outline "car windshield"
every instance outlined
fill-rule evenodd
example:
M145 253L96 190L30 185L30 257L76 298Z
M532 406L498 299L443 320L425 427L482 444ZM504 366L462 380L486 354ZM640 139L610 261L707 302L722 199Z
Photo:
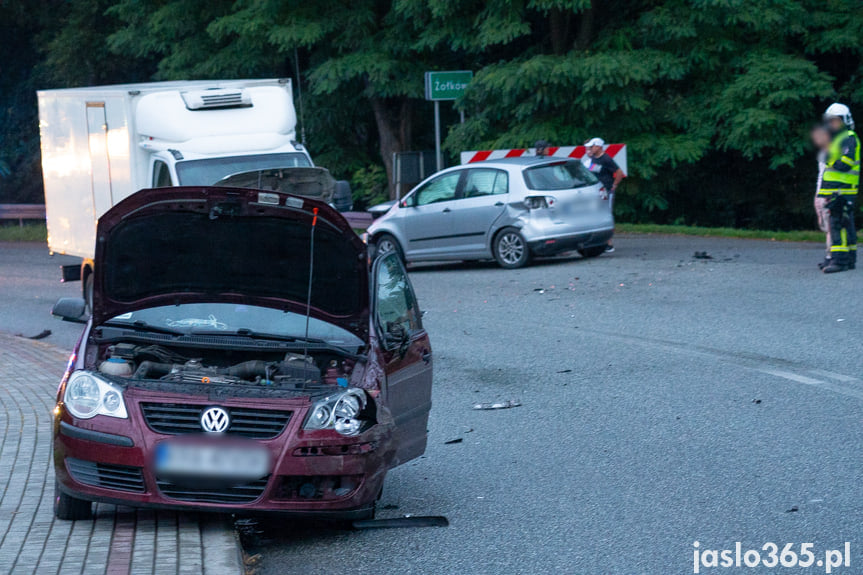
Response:
M566 161L533 167L524 170L524 177L527 187L532 190L545 191L574 189L593 185L598 182L595 176L578 161Z
M280 153L278 154L269 154L181 161L176 163L176 168L179 184L184 186L195 185L213 185L231 175L262 170L269 170L283 168L311 167L308 157L301 153Z
M256 306L221 303L193 303L142 309L117 316L109 321L113 324L139 324L184 333L200 332L233 334L240 330L248 330L256 333L288 337L305 338L306 330L306 316L301 314ZM339 327L324 321L311 317L308 324L308 338L318 339L339 347L348 348L362 347L363 343L358 337Z

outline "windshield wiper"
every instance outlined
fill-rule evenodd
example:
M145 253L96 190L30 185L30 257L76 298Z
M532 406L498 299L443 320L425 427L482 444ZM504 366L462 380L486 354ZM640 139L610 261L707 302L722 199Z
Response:
M236 336L247 337L254 339L277 341L301 344L310 344L316 346L322 346L327 349L335 351L345 356L355 359L365 359L364 355L353 352L348 349L331 343L323 339L317 338L307 338L300 336L282 335L263 332L259 332L246 328L242 328L232 331L208 330L192 330L189 335L226 336Z
M130 323L111 321L104 322L100 326L131 329L137 331L179 336L186 335L186 333L178 330L151 325L141 320L138 320Z

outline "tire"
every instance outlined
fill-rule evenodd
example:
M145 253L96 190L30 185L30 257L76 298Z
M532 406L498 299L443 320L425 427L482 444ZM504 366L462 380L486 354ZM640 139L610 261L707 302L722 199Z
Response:
M578 252L582 257L587 258L594 258L604 253L607 246L603 245L601 246L595 246L578 250Z
M92 502L75 498L62 492L55 481L54 513L57 518L63 520L84 520L92 518Z
M517 228L508 227L501 230L495 237L493 245L493 254L498 264L505 269L516 269L525 266L529 261L531 256L527 242Z
M398 241L395 237L388 233L384 233L377 237L375 244L375 256L376 258L392 252L396 253L401 261L404 262L404 254Z

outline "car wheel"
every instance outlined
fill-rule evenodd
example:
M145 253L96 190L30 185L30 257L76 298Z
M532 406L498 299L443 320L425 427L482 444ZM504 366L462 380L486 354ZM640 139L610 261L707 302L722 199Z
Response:
M62 492L55 481L54 510L55 515L58 519L65 520L83 520L92 518L92 502L75 498Z
M384 233L378 237L375 243L375 256L378 257L394 252L397 254L400 259L404 262L404 256L398 241L391 234Z
M587 258L596 258L604 252L607 246L603 245L601 246L595 246L578 250L578 252L582 257Z
M495 258L500 266L507 269L514 269L522 267L528 263L530 259L530 252L526 241L521 233L516 228L506 228L497 234L494 241L493 250Z

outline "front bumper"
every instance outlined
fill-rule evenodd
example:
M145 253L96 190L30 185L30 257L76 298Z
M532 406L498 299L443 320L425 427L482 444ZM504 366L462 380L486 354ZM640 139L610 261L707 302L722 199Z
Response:
M357 437L344 437L332 430L306 431L301 427L309 405L290 400L267 400L266 409L291 411L292 415L280 434L270 439L245 440L268 449L272 463L267 477L234 485L208 485L174 482L157 474L152 464L156 445L167 440L176 440L185 436L156 433L147 424L140 405L141 401L179 404L178 397L159 397L136 390L125 397L130 418L124 420L100 416L87 420L77 420L61 408L55 419L54 434L54 462L58 488L65 493L80 499L139 507L227 512L276 512L308 517L355 519L370 516L395 453L391 421L379 406L378 423ZM226 408L248 408L255 400L237 399L215 403ZM201 398L183 398L190 403L208 402Z

